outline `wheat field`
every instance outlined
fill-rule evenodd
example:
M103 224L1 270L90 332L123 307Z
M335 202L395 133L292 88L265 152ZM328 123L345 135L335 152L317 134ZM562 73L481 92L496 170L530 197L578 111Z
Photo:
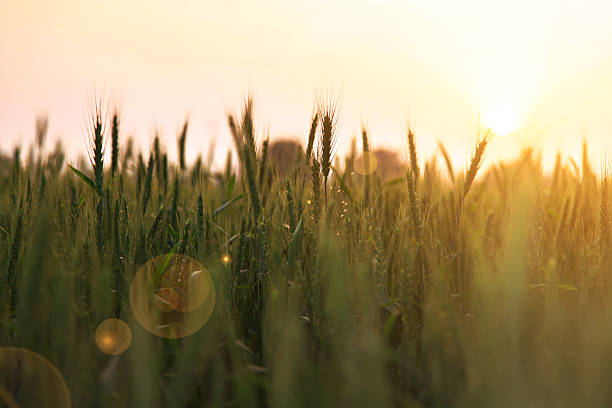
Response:
M304 146L263 139L253 118L253 100L247 99L240 115L227 117L236 150L219 170L200 157L193 164L185 161L185 142L189 135L188 121L177 136L178 159L171 159L157 136L147 156L121 132L121 114L95 103L88 126L88 159L66 164L61 146L45 154L46 120L37 120L37 141L26 156L20 148L0 162L0 401L7 406L144 407L597 407L612 406L612 305L609 168L591 165L586 142L580 162L559 153L553 172L543 172L539 151L526 150L513 162L487 163L487 146L495 137L489 130L479 132L466 170L454 166L442 142L434 155L426 158L416 150L417 133L407 131L405 159L395 166L372 148L377 139L364 129L345 158L338 155L337 124L340 113L335 104L322 101L315 110ZM145 326L136 288L142 268L159 277L142 291L164 316L193 306L164 281L165 267L191 262L210 278L201 289L209 309L184 331ZM54 366L66 385L23 369L9 357L17 350L36 353ZM101 339L97 333L108 318L125 322ZM107 348L120 339L126 348ZM185 313L198 313L199 303Z

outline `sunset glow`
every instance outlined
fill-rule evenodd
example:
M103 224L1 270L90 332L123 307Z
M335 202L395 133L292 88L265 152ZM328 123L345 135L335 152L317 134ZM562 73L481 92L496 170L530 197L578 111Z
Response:
M500 104L491 107L484 116L484 120L485 126L491 128L497 136L505 136L513 132L519 128L521 123L515 107Z
M611 82L608 74L612 59L612 28L608 23L612 8L608 3L596 1L541 2L467 1L394 1L287 2L272 0L251 3L234 0L225 2L185 1L178 5L162 1L88 2L65 0L49 3L30 0L5 4L0 23L0 89L4 90L0 106L0 131L4 153L15 145L33 142L35 115L49 115L50 144L61 138L72 157L84 153L83 130L86 107L93 93L104 94L109 102L119 103L123 113L122 130L148 145L157 130L175 155L173 142L184 118L189 114L192 136L187 143L187 159L192 162L199 152L207 153L213 139L220 158L232 147L225 119L226 112L236 112L247 92L252 91L256 104L256 117L273 137L292 137L304 141L309 117L321 87L329 87L342 96L338 152L346 152L363 119L367 119L374 146L403 147L406 120L413 124L423 150L433 152L437 138L446 143L454 160L465 161L463 145L472 140L478 119L500 135L512 135L511 149L496 142L489 147L496 158L515 155L525 144L550 145L576 154L583 134L588 134L594 149L607 149L612 122L609 115L595 107L612 103Z
M4 0L0 9L0 405L15 407L386 407L612 407L612 152L612 1L596 0L180 0Z

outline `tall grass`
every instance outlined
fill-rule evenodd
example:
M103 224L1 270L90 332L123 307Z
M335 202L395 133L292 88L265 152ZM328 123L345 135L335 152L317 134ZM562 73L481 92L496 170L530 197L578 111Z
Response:
M1 157L0 194L0 346L23 346L47 357L65 377L74 406L335 406L359 407L572 406L599 407L612 405L608 382L612 367L611 244L609 171L596 174L584 147L580 166L559 154L552 174L543 173L537 152L525 150L516 160L483 166L491 134L481 134L465 172L457 171L443 145L438 144L447 171L439 171L437 161L417 151L416 135L409 130L404 175L397 180L382 181L377 171L365 178L352 172L357 146L343 168L332 164L339 112L333 104L319 105L310 119L305 159L294 160L281 172L272 152L273 140L259 138L251 97L239 115L227 117L238 163L234 166L230 155L220 171L210 167L211 159L186 163L183 150L187 121L178 137L178 161L170 160L158 135L148 157L119 135L117 114L107 120L98 103L90 120L88 139L89 165L83 160L69 164L73 170L57 171L61 150L48 154L41 147L24 159L18 147L11 157ZM194 335L176 340L156 338L139 326L130 311L129 288L135 273L147 260L174 251L195 258L211 272L217 296L213 317ZM98 350L92 337L99 322L113 316L127 321L133 332L133 343L124 354L111 358ZM112 143L110 167L103 159L106 136ZM373 149L364 129L361 142L364 153Z
M111 141L112 145L111 165L111 174L113 177L118 168L119 160L119 130L120 122L119 113L115 110L112 117L111 130Z
M321 133L320 131L319 146L320 150L318 159L320 163L321 172L323 179L323 186L325 202L325 207L327 210L328 196L327 192L328 180L330 172L333 155L333 150L336 139L337 123L337 103L333 103L332 101L322 101L319 107L318 115L320 122Z

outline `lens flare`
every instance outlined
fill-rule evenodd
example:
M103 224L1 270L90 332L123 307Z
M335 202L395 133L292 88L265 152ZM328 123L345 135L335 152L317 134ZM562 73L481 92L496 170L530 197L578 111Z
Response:
M174 289L169 287L163 287L156 290L154 298L155 304L161 312L169 312L177 309L179 301L178 295Z
M187 256L178 254L169 254L156 257L150 260L139 269L132 283L130 297L131 307L138 322L147 330L155 335L166 338L181 338L192 334L199 330L209 319L214 308L215 300L215 291L213 282L207 270L195 260ZM230 257L226 255L228 263Z
M110 355L118 355L124 352L131 345L132 335L130 327L124 321L117 319L107 319L98 325L95 334L95 341L99 349L103 352Z
M521 127L521 122L517 110L511 106L497 105L499 106L494 106L485 113L484 118L484 125L491 128L497 136L505 136L512 133Z
M19 404L17 402L4 386L0 385L0 402L4 403L6 405L1 405L1 406L9 408L19 408Z
M359 174L365 176L370 175L376 171L378 165L378 161L375 155L371 152L365 152L361 155L355 159L354 166L354 170Z
M70 395L66 384L60 372L46 359L38 354L26 349L11 347L0 347L0 406L17 407L66 408L71 407Z

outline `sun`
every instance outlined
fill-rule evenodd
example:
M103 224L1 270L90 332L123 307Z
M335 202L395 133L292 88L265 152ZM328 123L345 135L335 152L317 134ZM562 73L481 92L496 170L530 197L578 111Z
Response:
M542 92L542 74L541 69L536 69L525 61L500 59L481 64L478 70L465 77L463 81L466 94L473 101L475 110L478 114L478 125L491 129L497 136L504 136L513 135L528 125L532 110Z
M517 109L515 107L505 104L493 105L489 110L485 112L482 119L485 126L493 131L496 135L503 136L509 135L519 129L522 125L520 116Z

